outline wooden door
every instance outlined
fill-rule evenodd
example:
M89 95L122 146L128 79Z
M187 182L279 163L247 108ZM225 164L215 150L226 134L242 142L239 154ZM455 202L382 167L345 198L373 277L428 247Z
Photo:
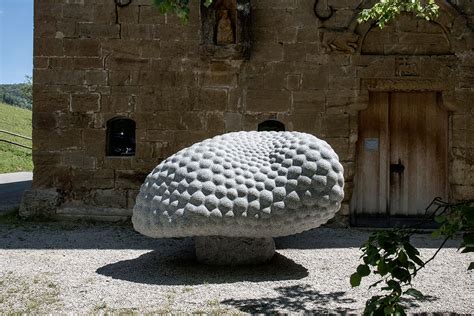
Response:
M426 207L433 198L437 196L447 199L447 154L448 132L448 114L439 104L438 94L434 92L392 92L379 92L370 94L369 108L360 112L355 185L351 208L354 216L399 217L415 217L423 215Z

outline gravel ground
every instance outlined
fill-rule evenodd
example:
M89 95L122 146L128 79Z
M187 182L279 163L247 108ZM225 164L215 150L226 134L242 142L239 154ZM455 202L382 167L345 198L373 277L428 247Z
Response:
M364 280L361 288L351 289L348 278L359 263L359 246L368 236L369 232L364 230L320 228L297 235L276 240L278 255L268 264L251 267L213 267L195 263L192 239L167 239L155 240L139 235L128 225L52 223L16 223L0 224L0 313L48 313L71 312L84 314L109 312L170 313L194 313L227 314L247 312L254 313L302 313L307 312L320 313L337 312L360 313L366 300L374 293L367 290L370 280ZM443 312L474 313L473 273L467 271L468 263L474 259L472 255L456 253L459 241L454 241L439 253L439 257L418 275L414 286L429 296L423 301L405 301L411 312ZM438 244L427 235L417 235L414 242L426 260L434 253Z

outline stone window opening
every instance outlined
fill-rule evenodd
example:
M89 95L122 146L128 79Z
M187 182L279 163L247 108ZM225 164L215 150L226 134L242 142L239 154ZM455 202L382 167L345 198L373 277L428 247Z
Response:
M282 122L275 120L267 120L259 124L258 125L258 131L286 131L285 126Z
M127 118L118 117L110 119L107 123L107 156L134 156L136 147L136 124L134 120Z

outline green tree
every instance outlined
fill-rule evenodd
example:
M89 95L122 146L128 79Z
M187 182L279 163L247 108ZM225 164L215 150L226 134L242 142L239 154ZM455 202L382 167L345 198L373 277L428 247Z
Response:
M32 91L32 76L25 75L25 82L21 87L22 92L24 97L28 102L31 106L33 100Z

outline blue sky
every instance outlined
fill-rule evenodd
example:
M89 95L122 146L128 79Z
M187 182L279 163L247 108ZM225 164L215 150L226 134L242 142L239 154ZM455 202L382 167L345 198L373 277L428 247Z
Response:
M0 0L0 84L11 83L21 83L25 81L25 75L31 75L32 71L33 37L33 0Z

